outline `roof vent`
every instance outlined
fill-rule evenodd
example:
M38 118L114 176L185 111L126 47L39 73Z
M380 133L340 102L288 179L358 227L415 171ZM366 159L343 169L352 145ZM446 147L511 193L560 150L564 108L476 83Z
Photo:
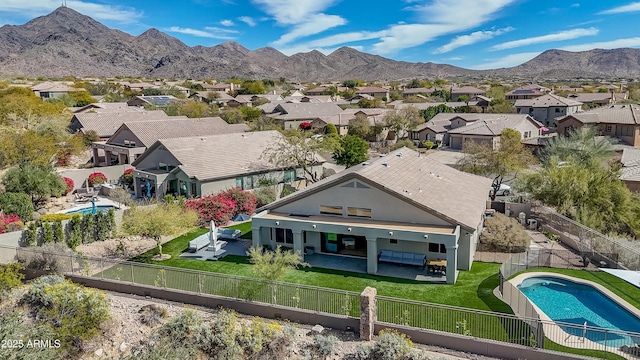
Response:
M366 166L370 164L368 162L364 162L363 161L362 166Z
M402 157L402 152L399 152L395 155L398 157Z
M390 167L389 163L385 162L381 164L383 165L383 166L388 168L389 167Z

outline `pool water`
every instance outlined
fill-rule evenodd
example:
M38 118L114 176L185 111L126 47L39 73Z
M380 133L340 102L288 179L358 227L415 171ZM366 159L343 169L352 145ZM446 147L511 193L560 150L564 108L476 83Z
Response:
M89 207L71 211L65 213L71 215L77 214L84 215L91 213L92 213L92 208L90 205ZM100 206L96 206L96 211L99 212L106 212L110 209L115 209L115 207L110 205L102 205Z
M569 333L580 337L584 336L590 340L608 346L618 347L626 344L630 345L639 340L616 331L640 332L640 319L592 286L577 283L569 280L550 276L548 277L533 277L525 279L518 287L520 291L554 321L578 325L578 327L562 326L563 330ZM585 321L589 327L595 327L616 330L608 334L606 340L600 331L587 331L583 334L583 326Z

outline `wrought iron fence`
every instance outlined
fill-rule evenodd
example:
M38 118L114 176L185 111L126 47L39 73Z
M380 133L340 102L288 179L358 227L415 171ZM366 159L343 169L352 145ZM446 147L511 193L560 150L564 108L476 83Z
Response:
M542 206L537 206L532 209L534 217L538 220L539 226L561 233L560 241L584 255L588 257L598 265L605 267L621 268L636 271L640 271L640 246L634 246L631 241L609 237L598 232L558 213L550 208Z

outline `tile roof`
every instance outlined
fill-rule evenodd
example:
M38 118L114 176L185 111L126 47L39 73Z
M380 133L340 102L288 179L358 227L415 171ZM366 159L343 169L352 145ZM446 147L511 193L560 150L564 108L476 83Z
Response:
M143 146L149 147L159 139L170 138L202 136L214 135L250 131L249 127L245 124L229 124L219 117L197 118L176 120L171 117L164 120L141 121L124 123L114 135L118 132L129 130L141 141Z
M630 148L625 148L622 153L621 162L625 167L635 166L640 165L640 149Z
M159 140L142 156L133 163L134 167L139 160L144 158L146 154L152 152L157 146L162 145L177 159L183 172L189 176L204 181L231 177L278 168L263 157L263 153L269 146L283 137L280 132L273 130L265 131L205 136L164 139Z
M74 111L75 113L86 112L104 113L107 112L140 112L147 111L143 108L134 106L130 106L125 102L116 102L112 103L106 102L101 103L93 103L79 108Z
M428 128L436 133L440 133L447 132L450 128L451 121L457 118L463 119L468 123L479 120L483 116L490 115L492 114L465 113L438 113L431 119L428 122L418 125L414 131L420 131Z
M356 94L367 93L387 93L388 91L389 90L379 87L360 87L356 88Z
M407 88L403 90L403 94L416 94L423 93L430 94L437 90L436 88L427 88L422 87L418 88Z
M110 137L123 123L128 122L158 120L169 118L163 110L152 110L154 111L134 112L128 112L84 113L77 113L72 117L80 123L83 133L92 130L96 131L101 138Z
M451 91L452 94L463 94L474 93L472 94L479 93L486 93L486 91L475 87L469 86L462 86L464 87L456 88L452 88Z
M503 130L508 128L513 129L517 129L522 124L526 122L532 122L539 128L543 127L542 124L532 119L529 115L523 114L476 114L479 115L485 115L478 118L479 120L455 129L449 130L449 134L485 135L490 136L499 136Z
M585 103L585 102L604 101L611 100L613 94L609 93L574 93L567 96L571 99Z
M339 106L334 103L280 103L275 109L276 111L280 111L280 114L274 117L281 120L289 120L319 118L319 117L337 115L343 111Z
M395 103L395 109L400 109L412 106L420 110L426 109L430 107L433 107L441 105L445 105L454 108L468 105L464 102L435 102L413 103ZM473 106L477 104L477 101L469 101L469 106Z
M516 100L515 105L517 107L547 107L554 106L558 107L567 106L580 106L583 104L581 102L566 98L553 94L546 94L539 97L532 99L520 99Z
M208 99L210 94L216 94L215 101L220 101L233 99L233 97L227 93L223 91L199 91L195 93L196 96L202 98L206 98Z
M383 190L391 193L404 201L426 209L449 221L462 225L471 231L475 231L485 210L492 179L462 172L441 163L427 156L419 156L416 151L404 147L383 157L379 157L355 166L324 179L258 210L275 210L281 205L304 198L307 194L311 194L331 187L354 177L364 182L372 184Z
M575 118L584 124L589 123L595 124L599 123L622 124L640 124L640 106L633 104L626 104L622 105L614 105L604 106L584 112L580 112L565 116L556 121L560 122L571 118Z

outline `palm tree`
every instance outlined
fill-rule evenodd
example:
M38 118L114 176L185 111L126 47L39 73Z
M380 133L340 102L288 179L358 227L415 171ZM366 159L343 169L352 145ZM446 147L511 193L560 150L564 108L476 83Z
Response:
M583 126L569 133L567 137L559 136L551 139L542 152L542 160L545 166L549 166L552 158L556 158L558 162L570 162L582 165L589 166L593 164L597 164L604 167L614 154L613 143L611 139L599 136L596 128L589 126Z

